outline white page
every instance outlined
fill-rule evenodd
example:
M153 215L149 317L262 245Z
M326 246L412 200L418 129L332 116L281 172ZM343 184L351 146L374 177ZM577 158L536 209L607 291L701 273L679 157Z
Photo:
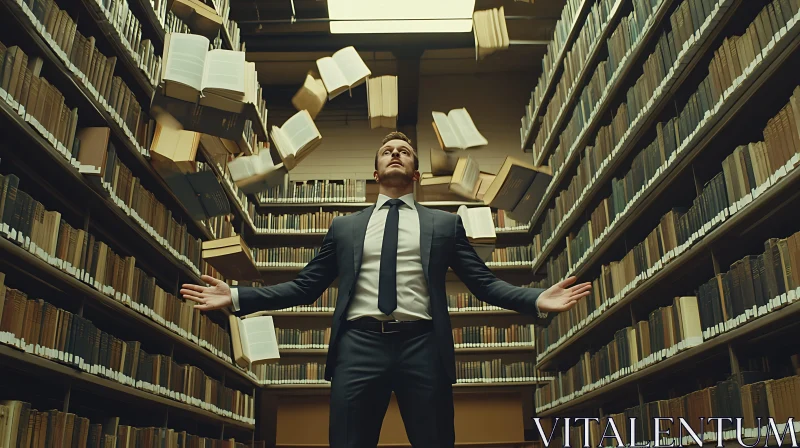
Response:
M346 81L346 85L354 86L371 75L371 72L357 52L354 47L350 46L342 49L333 54L333 59L338 66Z
M383 104L383 95L382 91L383 89L382 78L371 78L367 80L367 87L368 107L369 117L373 118L382 116L384 107Z
M381 78L382 90L382 116L387 117L396 117L398 114L398 93L397 76L385 76Z
M291 151L296 154L304 146L316 138L320 135L314 123L309 114L306 110L302 110L287 120L281 128L286 139L292 147Z
M472 234L472 238L496 238L496 233L494 224L490 207L475 207L469 209Z
M192 87L198 91L202 90L205 66L205 60L209 43L208 39L202 36L187 34L176 34L174 33L170 35L169 46L165 69L164 80L177 82Z
M256 175L265 173L274 166L271 156L267 150L262 150L259 154L251 156L245 156L237 158L227 163L228 168L234 181L248 178Z
M316 61L319 73L325 87L329 93L348 85L348 83L344 75L340 70L336 62L330 57L325 57Z
M249 356L252 362L271 359L279 359L280 357L272 315L246 318L242 320L247 335L249 348Z
M464 147L469 147L482 146L488 144L488 142L476 128L473 121L465 108L451 110L448 115L448 116L452 125L458 129L458 132L461 136Z
M465 232L468 238L472 237L472 230L471 219L470 215L469 210L465 205L460 205L456 213L461 217L463 225L465 229Z
M246 330L244 322L240 317L236 319L239 329L239 333L241 341L243 355L248 359L252 361L252 359L250 355L249 344L248 336Z
M462 143L460 135L456 133L456 130L452 127L448 118L444 113L433 111L432 113L433 119L438 129L441 138L445 147L450 148L464 148L464 144Z
M213 50L207 53L206 62L206 69L203 81L203 89L219 89L244 95L245 91L245 52L225 50Z

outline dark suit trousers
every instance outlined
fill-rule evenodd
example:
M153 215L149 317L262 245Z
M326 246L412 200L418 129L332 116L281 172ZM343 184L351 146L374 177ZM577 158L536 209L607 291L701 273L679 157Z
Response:
M340 338L336 364L333 372L330 411L329 439L331 448L375 448L378 442L382 424L393 390L396 397L409 441L414 448L447 448L455 445L452 385L446 375L437 352L433 332L411 335L400 333L380 333L345 327L344 331Z

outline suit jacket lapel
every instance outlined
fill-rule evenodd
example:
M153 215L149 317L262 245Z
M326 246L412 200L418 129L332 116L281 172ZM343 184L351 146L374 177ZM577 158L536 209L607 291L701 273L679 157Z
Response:
M418 203L416 203L417 210L420 223L420 252L423 270L427 282L429 283L429 264L431 251L434 222L434 214L428 209Z
M358 277L360 270L363 252L364 242L369 221L374 209L375 205L373 205L354 216L353 225L353 229L354 271L355 274L354 279L358 279Z

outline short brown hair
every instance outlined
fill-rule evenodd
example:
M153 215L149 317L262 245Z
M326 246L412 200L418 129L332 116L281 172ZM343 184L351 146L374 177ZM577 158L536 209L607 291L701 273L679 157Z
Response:
M390 141L395 139L405 141L408 145L412 147L412 150L414 158L414 169L417 170L419 169L419 160L416 151L413 147L411 139L406 135L399 131L392 131L384 137L381 143L381 147ZM378 152L376 152L374 164L376 171L378 164Z

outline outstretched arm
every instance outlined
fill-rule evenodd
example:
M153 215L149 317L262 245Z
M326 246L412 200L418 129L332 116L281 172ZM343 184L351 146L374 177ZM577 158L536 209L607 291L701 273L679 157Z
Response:
M222 308L233 305L238 314L249 314L257 311L282 309L302 305L310 304L317 300L332 283L338 274L338 270L334 232L336 220L334 219L324 239L319 252L299 273L294 280L266 287L239 287L234 291L224 282L205 275L200 278L210 286L184 284L180 292L184 298L198 302L195 308L205 311ZM237 296L235 301L231 295Z
M576 280L573 276L547 289L518 287L501 280L496 277L477 254L467 238L461 217L456 216L455 246L451 256L450 265L458 276L478 299L499 307L527 314L549 313L548 318L540 320L539 324L543 324L554 318L554 313L569 310L577 301L590 293L591 283L584 283L572 286Z

